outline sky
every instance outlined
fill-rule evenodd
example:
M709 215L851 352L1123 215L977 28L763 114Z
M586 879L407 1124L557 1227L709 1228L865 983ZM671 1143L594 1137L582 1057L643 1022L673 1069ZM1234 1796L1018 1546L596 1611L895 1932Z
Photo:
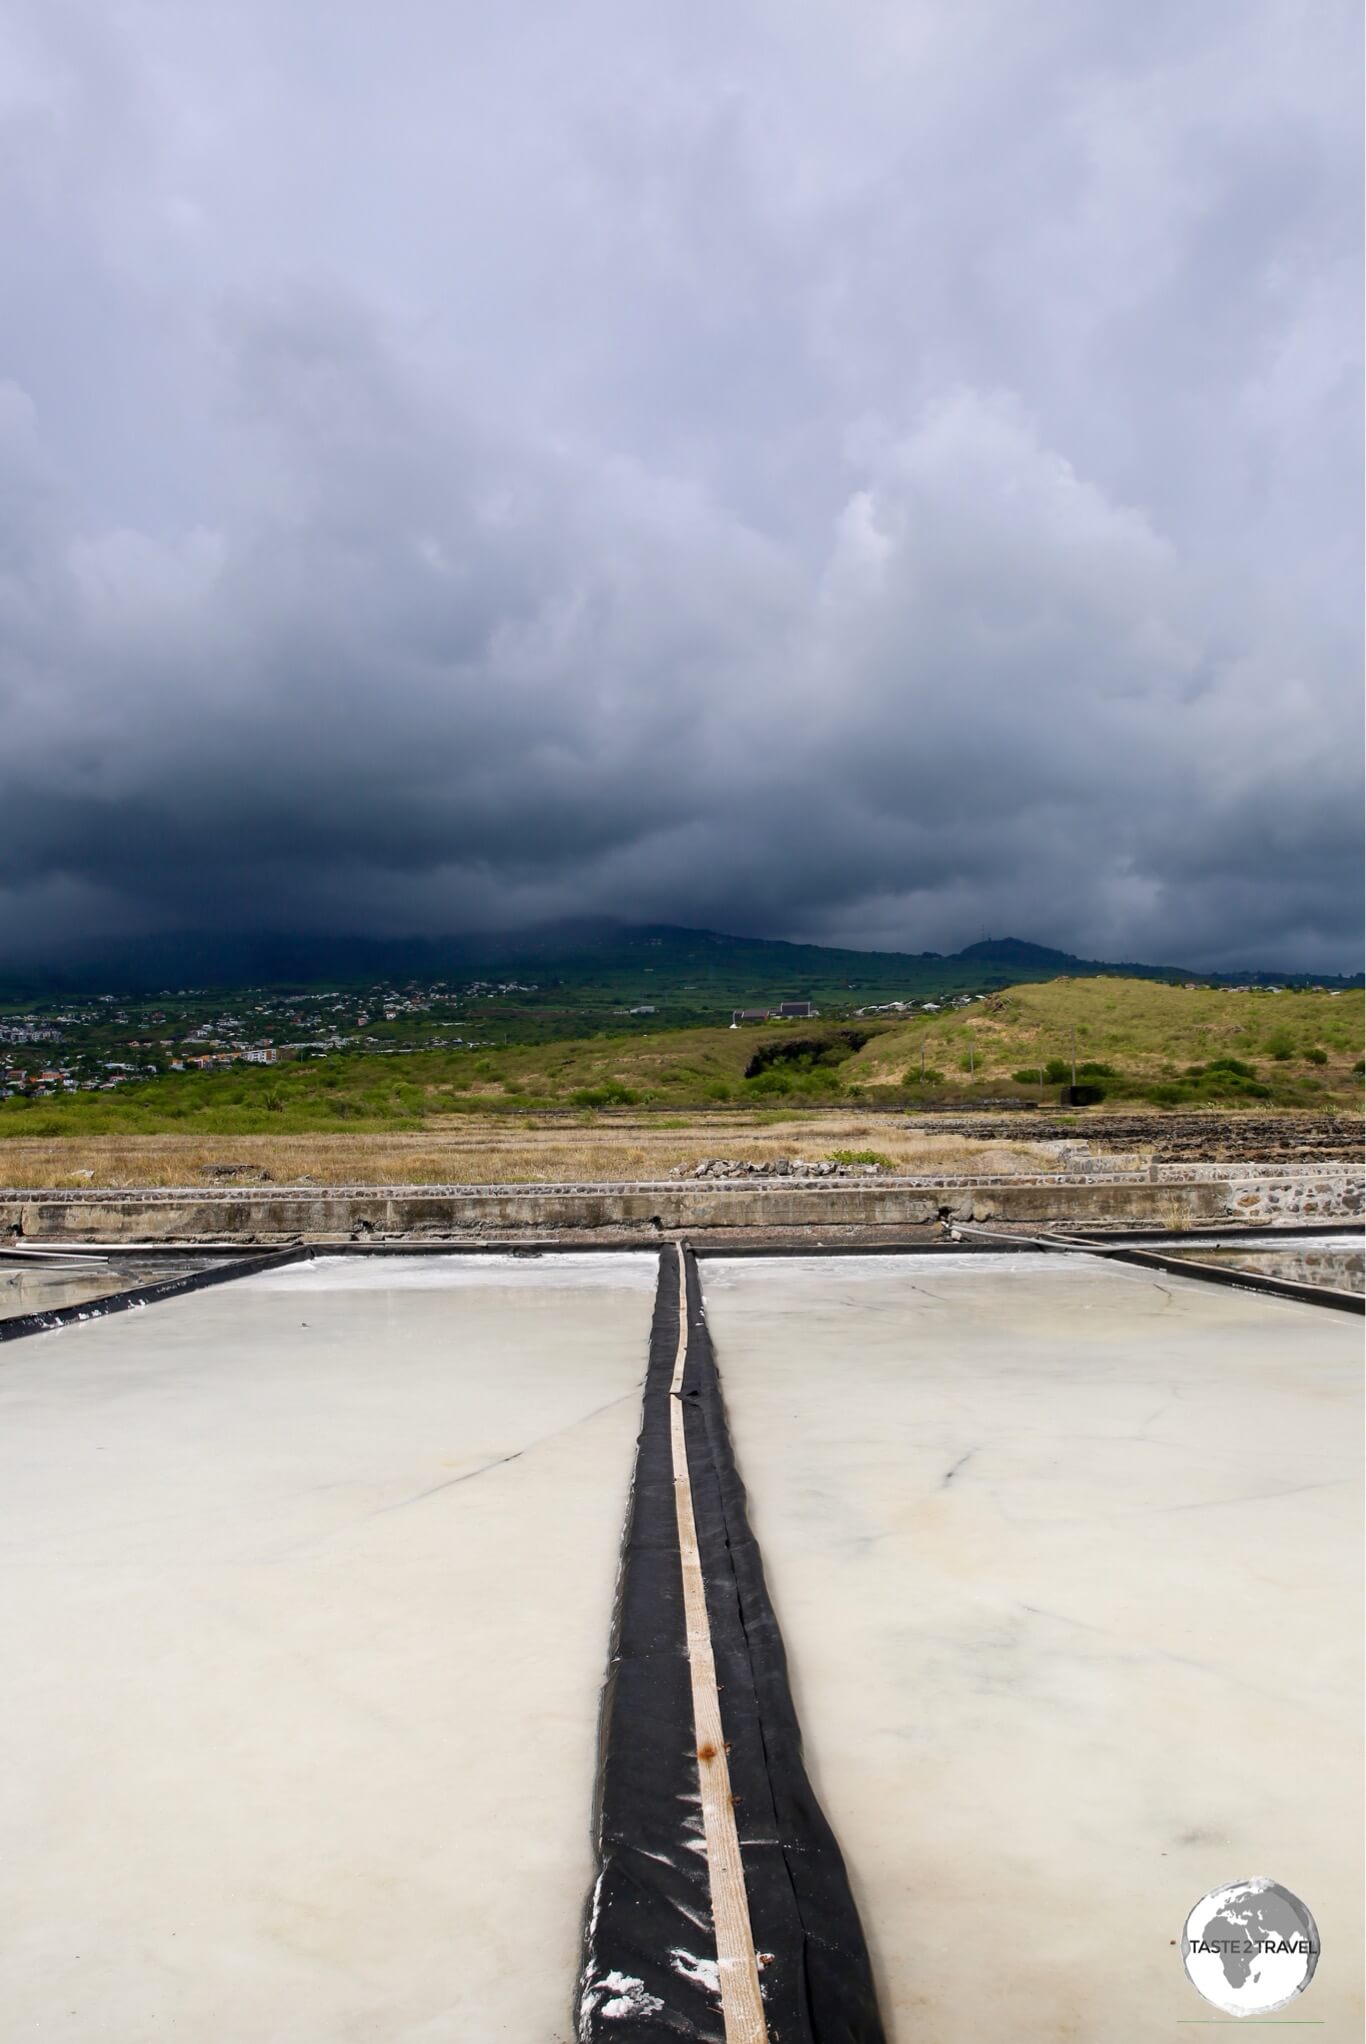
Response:
M163 928L456 933L591 914L910 951L1012 934L1097 957L1344 971L1361 967L1361 31L1357 0L649 0L289 0L0 0L0 955L18 957Z

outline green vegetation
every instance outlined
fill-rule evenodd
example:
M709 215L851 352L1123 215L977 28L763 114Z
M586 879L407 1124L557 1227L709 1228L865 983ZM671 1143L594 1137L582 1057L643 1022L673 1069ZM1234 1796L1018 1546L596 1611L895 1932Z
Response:
M1011 1073L1012 1082L1022 1087L1059 1086L1072 1083L1072 1066L1069 1060L1051 1057L1042 1067L1027 1067ZM1078 1082L1115 1078L1119 1076L1114 1066L1102 1061L1088 1060L1078 1062L1075 1069Z
M1243 1100L1269 1100L1275 1097L1275 1086L1259 1079L1254 1068L1239 1058L1227 1056L1187 1067L1179 1080L1149 1084L1139 1089L1138 1097L1159 1105L1191 1105L1233 1103Z
M882 1151L867 1149L836 1149L826 1153L826 1161L848 1165L873 1165L889 1169L896 1169L895 1160Z
M761 1030L702 1029L642 1036L604 1033L572 1042L416 1051L406 1057L350 1051L263 1067L242 1065L131 1080L107 1091L17 1095L0 1102L0 1136L135 1135L177 1130L211 1135L414 1129L438 1117L505 1109L522 1117L539 1109L581 1109L585 1114L644 1106L838 1101L844 1093L838 1067L854 1053L850 1037L837 1032L810 1037L794 1057L790 1025ZM872 1031L853 1031L853 1042L865 1046Z
M208 1133L293 1133L349 1126L358 1129L419 1127L428 1106L424 1091L406 1068L401 1079L387 1059L309 1063L275 1069L176 1074L120 1087L116 1092L63 1094L33 1100L18 1095L0 1103L0 1135L40 1136L156 1133L180 1128Z

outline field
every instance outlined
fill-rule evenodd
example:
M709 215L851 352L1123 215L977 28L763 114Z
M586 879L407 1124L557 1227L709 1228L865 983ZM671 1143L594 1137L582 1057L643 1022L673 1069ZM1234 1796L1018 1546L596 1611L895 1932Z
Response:
M616 1110L565 1118L477 1114L432 1117L419 1129L218 1138L175 1133L94 1138L17 1138L3 1150L3 1180L9 1187L118 1188L258 1180L376 1185L603 1182L657 1178L715 1155L760 1164L783 1158L821 1161L844 1155L871 1155L908 1172L993 1174L1054 1169L1057 1154L1044 1143L926 1134L892 1120L838 1110L776 1113L726 1113L675 1117Z

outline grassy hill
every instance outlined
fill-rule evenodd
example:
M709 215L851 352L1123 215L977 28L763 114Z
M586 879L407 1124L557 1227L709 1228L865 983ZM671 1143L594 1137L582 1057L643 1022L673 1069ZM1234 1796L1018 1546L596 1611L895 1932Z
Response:
M1041 985L1020 985L942 1014L921 1016L887 1030L848 1061L841 1072L846 1084L964 1097L1045 1091L1051 1098L1070 1074L1074 1049L1079 1081L1094 1081L1110 1099L1177 1105L1257 1103L1305 1108L1360 1104L1363 1024L1362 993L1186 987L1115 977L1059 978Z

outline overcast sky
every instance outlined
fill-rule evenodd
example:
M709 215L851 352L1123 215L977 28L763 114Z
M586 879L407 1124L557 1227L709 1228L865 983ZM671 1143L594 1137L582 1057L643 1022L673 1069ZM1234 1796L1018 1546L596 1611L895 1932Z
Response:
M910 950L1012 933L1098 956L1353 970L1361 964L1360 51L1356 0L509 0L0 0L0 952L168 925L452 932L589 912Z

